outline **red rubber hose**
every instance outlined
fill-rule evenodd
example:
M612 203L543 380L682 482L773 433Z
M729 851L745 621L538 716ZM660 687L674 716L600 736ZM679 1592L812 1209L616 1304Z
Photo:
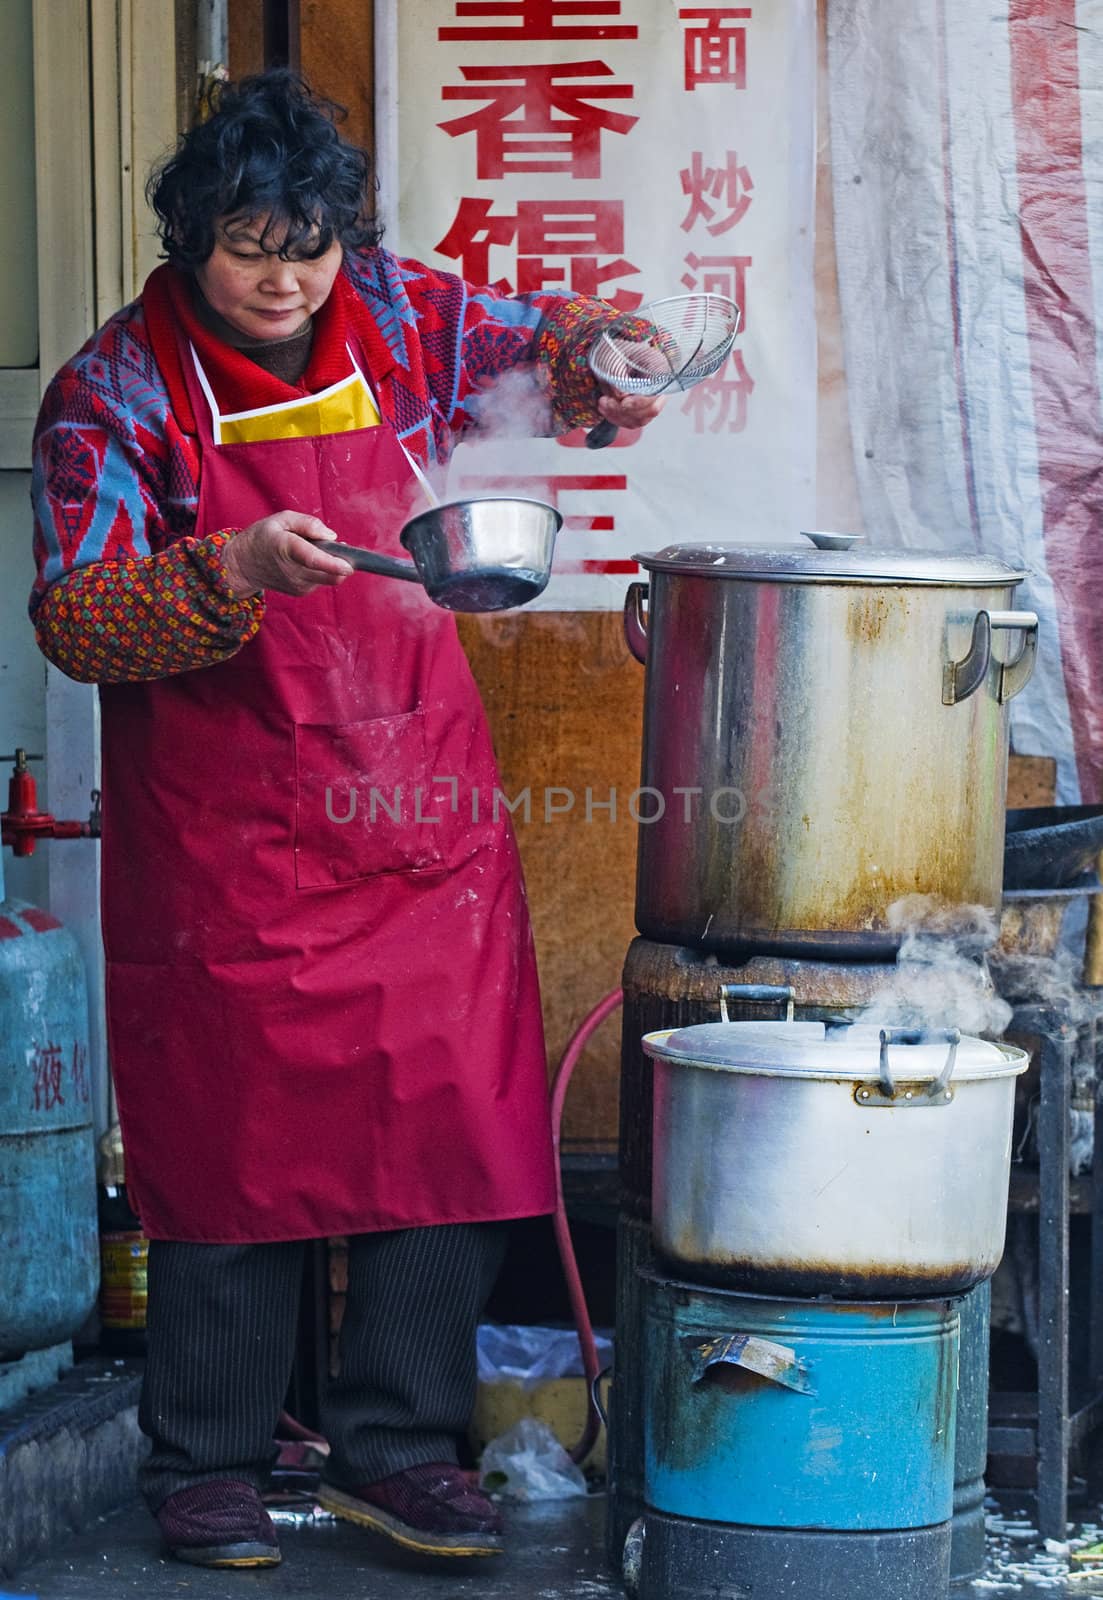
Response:
M623 1002L623 990L617 989L604 997L584 1019L568 1042L552 1081L551 1108L557 1191L557 1206L554 1219L555 1234L580 1347L587 1388L587 1419L583 1434L570 1453L572 1460L579 1464L589 1454L599 1434L601 1421L593 1396L597 1378L601 1370L585 1295L578 1268L565 1207L560 1156L561 1130L564 1103L574 1069L591 1035Z

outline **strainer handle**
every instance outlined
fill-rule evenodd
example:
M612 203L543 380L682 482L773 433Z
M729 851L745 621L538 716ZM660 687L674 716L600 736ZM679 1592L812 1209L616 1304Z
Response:
M586 446L590 449L599 449L610 445L617 435L618 428L606 419L604 419L591 428L586 435Z

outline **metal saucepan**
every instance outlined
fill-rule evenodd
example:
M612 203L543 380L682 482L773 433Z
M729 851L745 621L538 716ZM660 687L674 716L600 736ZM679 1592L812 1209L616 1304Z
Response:
M361 571L422 584L431 600L443 608L461 612L491 612L524 605L542 592L549 581L556 535L563 522L559 512L544 502L520 497L499 497L439 504L407 521L400 534L401 544L413 555L412 563L335 541L323 546Z
M822 1023L707 1023L644 1035L642 1048L654 1061L652 1225L656 1248L691 1276L758 1293L821 1294L867 1299L963 1292L993 1274L1002 1254L1006 1219L1015 1077L1028 1067L1023 1050L940 1029L927 1033L863 1026L828 1031Z

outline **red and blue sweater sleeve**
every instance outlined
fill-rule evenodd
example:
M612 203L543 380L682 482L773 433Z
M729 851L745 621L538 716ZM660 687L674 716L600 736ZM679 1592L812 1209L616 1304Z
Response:
M514 295L469 284L457 276L378 249L346 257L346 274L372 317L402 375L406 392L425 389L434 402L432 419L411 405L408 419L400 406L396 421L401 436L416 449L427 426L435 437L424 445L445 460L454 435L489 424L519 434L557 434L598 421L599 388L589 370L587 355L595 336L619 316L615 308L597 299L554 292Z
M143 335L140 311L134 306L111 320L53 380L44 398L35 432L32 479L36 575L29 606L40 649L66 674L82 681L110 683L155 678L216 663L235 653L259 626L265 606L261 597L236 598L225 583L220 554L233 529L199 539L188 531L194 526L198 464L193 442L174 427L167 395Z

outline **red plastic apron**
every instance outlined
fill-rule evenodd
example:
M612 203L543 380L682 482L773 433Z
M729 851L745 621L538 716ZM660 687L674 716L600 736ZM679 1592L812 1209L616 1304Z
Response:
M411 583L358 574L300 599L269 592L260 633L228 662L157 681L103 687L104 913L110 1046L129 1178L148 1235L187 1241L252 1242L543 1214L555 1206L544 1049L533 947L519 861L506 809L494 818L495 761L482 707L452 619ZM389 425L315 437L217 445L187 344L180 349L203 452L196 534L245 525L283 508L315 513L344 539L396 554L400 524L422 502L408 459Z

